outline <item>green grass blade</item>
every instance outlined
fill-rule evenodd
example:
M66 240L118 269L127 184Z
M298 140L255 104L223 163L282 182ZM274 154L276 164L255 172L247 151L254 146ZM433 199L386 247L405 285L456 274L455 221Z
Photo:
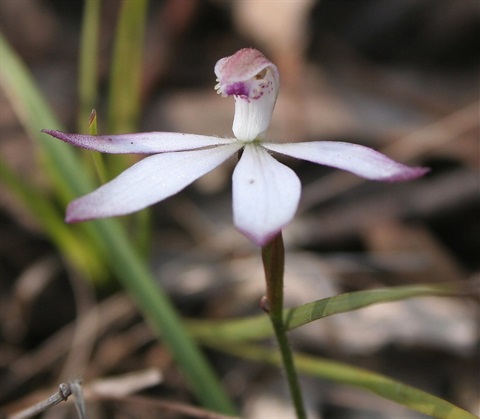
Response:
M70 200L93 189L93 183L87 172L73 169L80 167L80 160L74 148L58 141L53 141L39 131L46 127L63 129L44 99L42 94L33 82L28 70L0 32L0 85L5 93L27 134L34 142L36 150L39 154L42 169L46 172L52 184L56 199L63 207ZM94 255L102 252L102 245L91 226L85 225L75 226L75 233L79 236L77 241L63 241L64 246L70 244L72 248L59 247L81 272L96 272L101 278L101 273L106 271L101 267L101 261L93 262L94 257L88 257L92 264L88 266L78 264L78 258L73 256L78 249L74 243L89 242L91 248L85 248L81 253L85 254L89 252ZM60 224L43 217L38 219L48 233L58 238L64 234L51 229L63 229ZM35 216L39 215L31 205L37 205L30 200L24 201ZM49 199L45 194L40 194L41 201ZM39 206L52 205L38 202Z
M321 299L295 308L285 310L284 315L286 327L290 330L331 315L342 313L363 308L373 304L390 302L413 297L430 296L446 296L455 294L458 290L459 286L455 284L442 284L438 285L425 285L403 286L372 290L345 293L338 296ZM262 315L236 320L208 321L201 321L189 320L189 327L192 333L200 339L211 341L217 340L221 342L234 341L244 342L250 340L256 340L272 336L273 332L268 317Z
M96 151L86 150L82 150L86 155L84 156L90 158L93 163L97 176L101 184L108 182L107 170L105 164L102 153ZM90 113L88 120L89 130L89 135L97 135L97 114L94 108ZM89 163L87 160L87 166Z
M19 200L30 212L48 234L57 247L63 250L69 260L80 270L87 276L92 276L102 278L106 276L106 271L105 264L99 260L98 256L91 247L86 246L81 234L76 234L75 230L65 224L63 220L63 216L50 200L26 183L0 158L0 178L2 182Z
M93 186L92 180L83 174L80 176L69 168L79 166L79 159L74 150L71 146L57 141L53 141L39 132L46 127L58 129L63 129L44 100L43 96L33 83L30 74L17 55L9 45L0 33L0 83L27 133L33 140L41 145L40 149L43 167L48 173L55 185L63 203L67 202L75 196L88 192Z
M97 115L95 109L97 105L98 93L98 84L99 48L100 42L99 38L100 28L101 0L85 0L84 6L80 42L78 89L79 105L77 119L77 131L83 133L88 133L91 135L97 135ZM98 152L83 149L81 154L83 159L90 171L96 173L96 178L102 183L106 183L109 179L108 173L104 160L104 156Z
M168 299L142 260L132 248L129 239L121 228L116 220L99 220L79 225L74 228L84 228L88 233L92 243L98 241L102 248L96 254L100 260L105 260L116 274L129 294L135 299L140 309L158 336L159 334L181 367L195 394L206 407L225 413L233 413L234 409L220 384L193 340L186 331L181 320ZM44 158L43 165L48 167L48 174L58 182L65 197L77 196L90 190L91 181L86 177L80 160L72 147L62 142L53 140L39 131L44 128L59 129L59 124L40 92L32 80L29 72L1 35L0 38L0 85L6 92L25 128L41 151Z
M83 133L89 131L88 123L91 110L96 107L98 91L98 66L99 40L100 16L102 0L85 0L84 5L80 43L79 66L79 76L78 85L79 105L77 127L78 131Z
M148 4L148 0L123 0L116 33L111 72L108 108L108 133L122 133L135 131L140 113L140 86L146 13Z
M110 134L133 132L138 130L138 123L141 110L141 87L144 43L146 20L149 0L122 0L116 30L114 48L111 65L108 101L107 130ZM145 244L150 242L151 223L148 208L129 216L135 232L132 238L137 249L141 250ZM131 156L125 155L105 155L103 160L106 164L106 173L109 178L113 178L133 163Z
M329 316L354 310L374 304L382 302L390 302L413 297L430 296L443 296L452 295L459 286L456 284L442 284L438 285L422 285L391 287L387 288L346 293L333 297L320 300L291 309L285 315L285 321L289 329L294 329L315 320Z
M478 419L478 417L438 397L408 385L373 372L346 364L296 353L295 362L298 372L355 387L374 393L381 397L407 407L418 412L440 419ZM280 353L269 348L251 345L238 344L233 346L216 346L221 350L240 357L263 362L281 367L281 360Z
M105 240L110 250L111 265L124 287L137 302L155 332L163 339L173 355L182 367L193 388L195 393L205 406L222 412L231 414L235 412L223 389L199 352L191 336L185 332L184 326L167 297L164 293L136 253L132 252L128 239L118 223L113 220L95 221L102 236Z

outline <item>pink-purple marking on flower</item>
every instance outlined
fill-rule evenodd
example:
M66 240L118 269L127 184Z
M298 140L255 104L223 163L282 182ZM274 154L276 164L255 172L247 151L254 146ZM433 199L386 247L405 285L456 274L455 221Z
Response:
M233 173L232 179L233 199L233 217L236 228L258 245L264 246L293 219L300 199L301 185L297 175L289 168L272 157L270 151L348 171L368 179L383 181L402 181L414 179L426 173L429 169L420 167L409 167L394 161L380 153L364 146L343 142L320 141L282 144L263 141L264 134L270 123L279 89L279 74L276 66L257 50L247 48L218 61L215 68L218 83L215 88L221 96L233 96L235 100L235 111L233 127L235 138L229 139L183 133L157 132L96 136L67 133L54 130L42 130L47 134L79 147L107 153L136 153L149 155L123 172L119 176L90 193L71 202L67 209L66 222L76 222L128 214L142 209L177 193L197 179L217 167L243 148L243 153Z
M244 98L248 98L249 94L249 90L245 84L246 83L240 82L235 82L227 87L226 90L226 95L229 96L240 96Z

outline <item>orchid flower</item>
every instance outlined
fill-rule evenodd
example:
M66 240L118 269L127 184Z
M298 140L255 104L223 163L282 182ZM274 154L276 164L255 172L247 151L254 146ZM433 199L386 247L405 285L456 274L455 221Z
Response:
M214 69L218 83L215 88L221 96L234 96L235 110L233 125L234 138L227 139L210 136L165 132L156 132L92 136L49 130L42 131L75 146L107 153L133 153L150 155L126 170L117 177L90 193L71 202L67 208L66 222L77 222L132 213L174 195L202 176L211 171L241 150L241 156L233 172L233 217L236 228L259 246L264 246L292 220L298 206L301 192L301 185L298 177L292 170L272 157L273 152L348 171L364 178L382 181L404 181L422 176L429 169L418 167L412 168L396 162L370 148L345 142L323 141L292 143L277 143L264 141L264 134L269 126L279 89L279 75L277 67L256 49L246 48L218 61Z

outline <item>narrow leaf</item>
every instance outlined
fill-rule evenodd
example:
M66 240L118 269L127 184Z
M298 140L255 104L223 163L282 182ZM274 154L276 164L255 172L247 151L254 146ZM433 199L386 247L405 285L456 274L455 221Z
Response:
M395 301L413 297L432 296L448 296L459 292L459 284L441 284L439 285L425 285L403 286L372 290L352 292L311 302L292 309L285 309L284 314L285 323L288 330L294 329L306 324L334 314L342 313L359 309L375 304ZM238 320L202 321L189 320L190 329L194 335L203 340L220 342L257 340L272 336L273 332L268 317L264 315L260 315Z
M435 418L444 419L478 419L478 417L445 400L421 390L384 376L361 368L353 367L347 364L326 359L295 353L295 363L299 372L312 376L359 388L373 393L383 398L405 406L411 409ZM236 344L231 346L219 345L211 345L228 353L244 358L259 361L278 366L282 365L280 353L272 349L251 345Z
M5 185L19 200L29 211L48 234L53 242L57 245L74 265L88 277L103 278L106 274L106 269L105 265L91 246L86 246L85 237L78 233L76 229L69 228L63 221L63 214L61 214L56 206L36 189L25 182L0 158L0 179Z
M93 187L92 180L85 175L79 176L72 168L80 166L79 159L73 148L57 141L53 141L45 135L40 133L41 129L48 127L63 129L59 123L44 99L42 94L33 82L27 69L0 33L0 83L27 133L34 140L40 144L40 149L43 166L50 176L57 188L60 195L65 203L77 195L84 194Z
M122 4L115 39L114 51L111 70L108 113L108 130L109 134L132 132L136 130L140 109L140 89L143 43L145 27L145 22L148 0L124 0Z
M42 169L46 172L52 184L55 197L63 206L74 197L85 193L94 187L87 173L74 169L80 167L80 161L74 149L60 142L53 141L45 135L40 132L43 127L55 127L62 128L46 102L41 92L32 80L28 70L0 32L0 84L26 132L36 145L35 149L39 154ZM90 225L82 225L75 229L78 240L75 245L73 240L63 241L63 245L69 245L73 247L59 247L60 251L64 252L80 271L100 274L106 270L101 267L102 259L97 257L97 262L91 262L95 265L85 266L85 258L79 265L79 258L72 256L79 251L77 247L79 242L90 242L90 248L85 248L82 253L90 252L92 256L87 259L93 261L93 255L101 253L102 244ZM59 229L59 220L49 220L49 217L42 216L37 212L32 213L54 239L63 233L51 229ZM29 208L36 205L40 208L51 206L52 203L39 202L52 198L46 194L37 192L37 196L41 200L35 204L31 199L26 202L23 198L28 197L29 193L19 193L20 189L15 192ZM8 170L6 165L3 170Z
M79 132L88 132L88 125L90 110L96 106L98 91L98 62L100 15L102 0L86 0L84 3L84 9L82 23L80 42L79 67L78 92L79 98L79 106L77 126Z

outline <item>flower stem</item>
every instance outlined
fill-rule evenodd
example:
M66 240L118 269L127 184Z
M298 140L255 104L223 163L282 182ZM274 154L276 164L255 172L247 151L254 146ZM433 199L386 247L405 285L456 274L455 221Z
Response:
M284 264L285 254L282 234L281 232L262 248L262 257L266 281L266 302L265 306L269 315L276 336L283 362L292 399L298 419L306 419L306 413L304 408L302 395L298 378L294 363L293 355L289 344L283 317L283 312Z

